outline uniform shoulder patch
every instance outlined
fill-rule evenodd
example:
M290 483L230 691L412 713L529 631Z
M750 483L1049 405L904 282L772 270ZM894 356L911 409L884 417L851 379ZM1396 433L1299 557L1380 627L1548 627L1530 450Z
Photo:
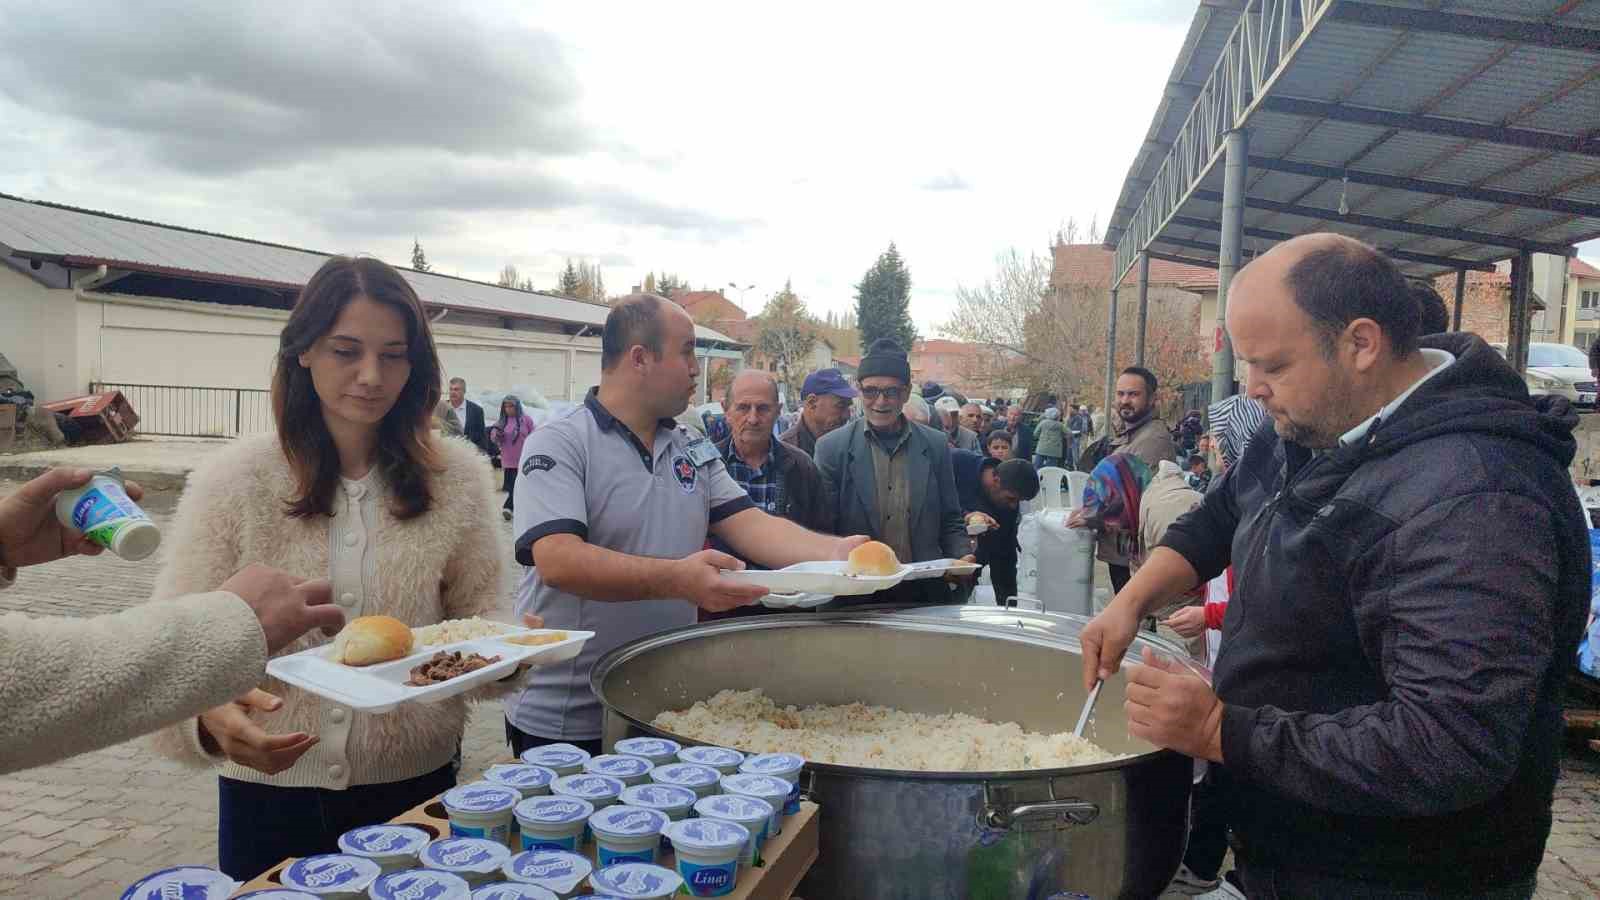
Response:
M534 454L526 458L521 465L521 474L526 477L536 471L550 471L556 466L556 461L553 457L543 454Z
M684 492L692 494L695 490L697 479L697 469L685 456L677 456L672 462L674 476Z

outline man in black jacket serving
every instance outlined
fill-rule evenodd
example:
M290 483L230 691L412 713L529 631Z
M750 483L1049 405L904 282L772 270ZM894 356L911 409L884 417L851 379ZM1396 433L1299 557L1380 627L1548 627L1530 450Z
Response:
M1418 336L1418 313L1395 266L1365 243L1324 233L1284 242L1246 267L1232 284L1226 320L1237 354L1249 364L1248 394L1263 403L1273 420L1195 510L1177 522L1143 568L1083 633L1085 682L1113 673L1148 607L1234 567L1235 583L1212 687L1147 653L1144 665L1130 667L1125 705L1131 734L1223 766L1232 798L1237 857L1251 897L1531 897L1546 838L1561 738L1560 693L1583 624L1590 580L1586 531L1566 468L1574 456L1576 418L1562 401L1536 407L1518 374L1474 334Z

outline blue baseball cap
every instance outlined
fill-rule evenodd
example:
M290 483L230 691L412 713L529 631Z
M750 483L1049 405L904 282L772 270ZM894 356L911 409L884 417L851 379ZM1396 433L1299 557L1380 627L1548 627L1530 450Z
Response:
M819 370L808 375L802 384L801 398L813 395L833 395L849 399L857 397L859 393L844 377L838 368L828 368Z

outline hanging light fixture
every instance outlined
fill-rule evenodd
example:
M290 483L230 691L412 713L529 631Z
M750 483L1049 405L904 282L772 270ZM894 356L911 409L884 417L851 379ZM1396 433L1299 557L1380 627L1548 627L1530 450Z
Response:
M1342 178L1341 192L1338 205L1338 211L1341 216L1346 215L1350 212L1347 199L1347 195L1349 179L1346 173Z

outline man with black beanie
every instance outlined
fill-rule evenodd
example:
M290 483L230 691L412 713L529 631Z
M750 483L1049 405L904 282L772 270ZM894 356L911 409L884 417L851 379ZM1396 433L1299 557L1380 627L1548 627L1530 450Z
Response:
M969 524L984 524L989 529L975 537L975 552L965 558L989 567L997 605L1004 606L1017 592L1019 506L1021 502L1036 497L1040 486L1038 474L1029 462L1019 459L1000 460L961 450L953 450L952 459L962 511Z
M863 533L890 546L902 563L964 557L969 549L946 436L941 430L908 421L901 409L910 396L911 372L905 351L889 339L874 341L858 367L858 382L865 415L819 439L814 456L831 500L837 528L847 533ZM962 602L945 581L921 580L903 583L890 591L853 599L857 602Z

